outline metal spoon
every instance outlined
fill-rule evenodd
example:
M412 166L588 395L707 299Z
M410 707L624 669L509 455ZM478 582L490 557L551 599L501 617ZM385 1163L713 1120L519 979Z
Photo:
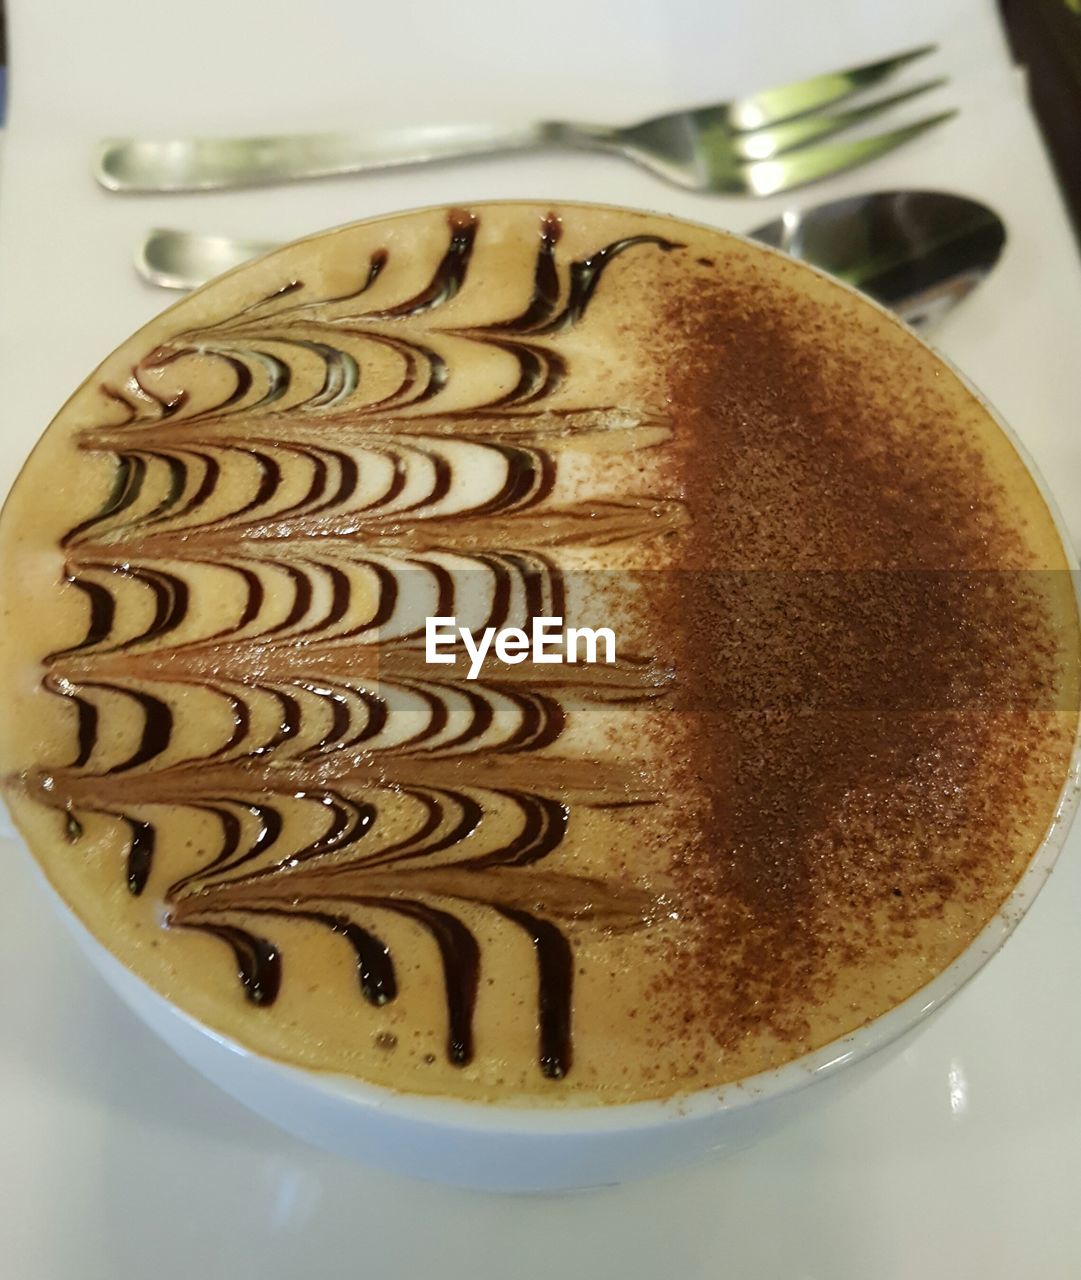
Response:
M863 290L915 327L924 326L952 309L991 271L1007 238L1003 222L990 208L969 198L943 192L901 191L877 193L828 202L806 210L788 209L777 219L748 233L750 237L809 262ZM159 229L150 231L136 252L135 269L150 283L174 289L195 288L216 275L277 247L269 243Z
M806 211L786 210L780 218L748 233L753 238L806 261L862 290L917 329L933 323L966 297L992 270L1006 241L1006 227L994 211L978 201L945 192L899 191L857 196L812 207Z

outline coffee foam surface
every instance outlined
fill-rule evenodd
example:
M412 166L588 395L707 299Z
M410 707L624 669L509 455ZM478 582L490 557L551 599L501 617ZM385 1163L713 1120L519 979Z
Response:
M1045 835L1067 770L1077 715L1078 617L1064 555L1046 505L1011 444L968 390L898 323L849 292L755 245L673 220L583 206L488 205L363 223L291 246L200 291L135 335L71 398L28 462L2 517L3 678L12 704L0 747L12 813L54 886L105 946L180 1007L264 1054L408 1091L537 1104L655 1098L741 1078L822 1045L901 1001L949 964L1000 906ZM485 665L480 677L424 662L423 619L438 612L477 628L551 615L616 631L613 665Z

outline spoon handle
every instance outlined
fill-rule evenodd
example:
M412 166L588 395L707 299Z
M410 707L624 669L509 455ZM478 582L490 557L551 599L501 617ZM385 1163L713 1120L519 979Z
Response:
M191 233L168 229L156 228L151 230L137 247L135 258L136 271L147 282L161 287L179 290L191 290L220 274L236 267L277 247L274 243L234 239L229 237Z

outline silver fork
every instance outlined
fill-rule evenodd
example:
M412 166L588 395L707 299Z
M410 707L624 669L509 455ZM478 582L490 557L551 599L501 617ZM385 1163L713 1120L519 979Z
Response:
M619 153L676 185L706 192L766 196L823 178L880 156L956 113L947 110L881 134L847 141L825 142L828 138L944 83L937 79L865 105L830 111L825 109L885 79L900 68L934 50L933 45L724 103L655 117L625 128L549 121L518 127L484 126L436 126L364 133L173 140L110 139L100 143L94 165L95 178L108 190L132 192L202 190L259 185L367 171L473 155L561 146Z

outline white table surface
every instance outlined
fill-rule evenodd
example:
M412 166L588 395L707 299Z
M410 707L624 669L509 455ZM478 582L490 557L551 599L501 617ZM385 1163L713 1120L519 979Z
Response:
M655 1182L571 1197L505 1199L394 1179L302 1146L246 1112L173 1057L85 968L14 843L0 843L0 1275L26 1280L118 1280L337 1277L666 1277L1046 1279L1081 1275L1081 959L1081 827L1042 896L1003 953L901 1057L753 1150ZM153 223L281 238L399 207L507 196L592 199L657 208L743 230L777 213L784 201L749 203L683 194L614 159L549 154L261 192L122 199L99 192L86 174L90 142L100 134L258 131L548 115L617 120L725 96L938 39L943 47L906 79L949 73L952 84L908 113L959 104L961 117L884 161L801 194L802 200L901 186L943 187L987 199L1006 219L1011 239L996 275L940 328L936 341L1011 421L1051 481L1075 539L1080 540L1081 271L1055 186L989 0L830 0L546 0L545 4L240 0L47 5L15 0L11 16L12 102L0 183L0 491L66 395L112 347L166 302L135 279L128 265L136 236Z

